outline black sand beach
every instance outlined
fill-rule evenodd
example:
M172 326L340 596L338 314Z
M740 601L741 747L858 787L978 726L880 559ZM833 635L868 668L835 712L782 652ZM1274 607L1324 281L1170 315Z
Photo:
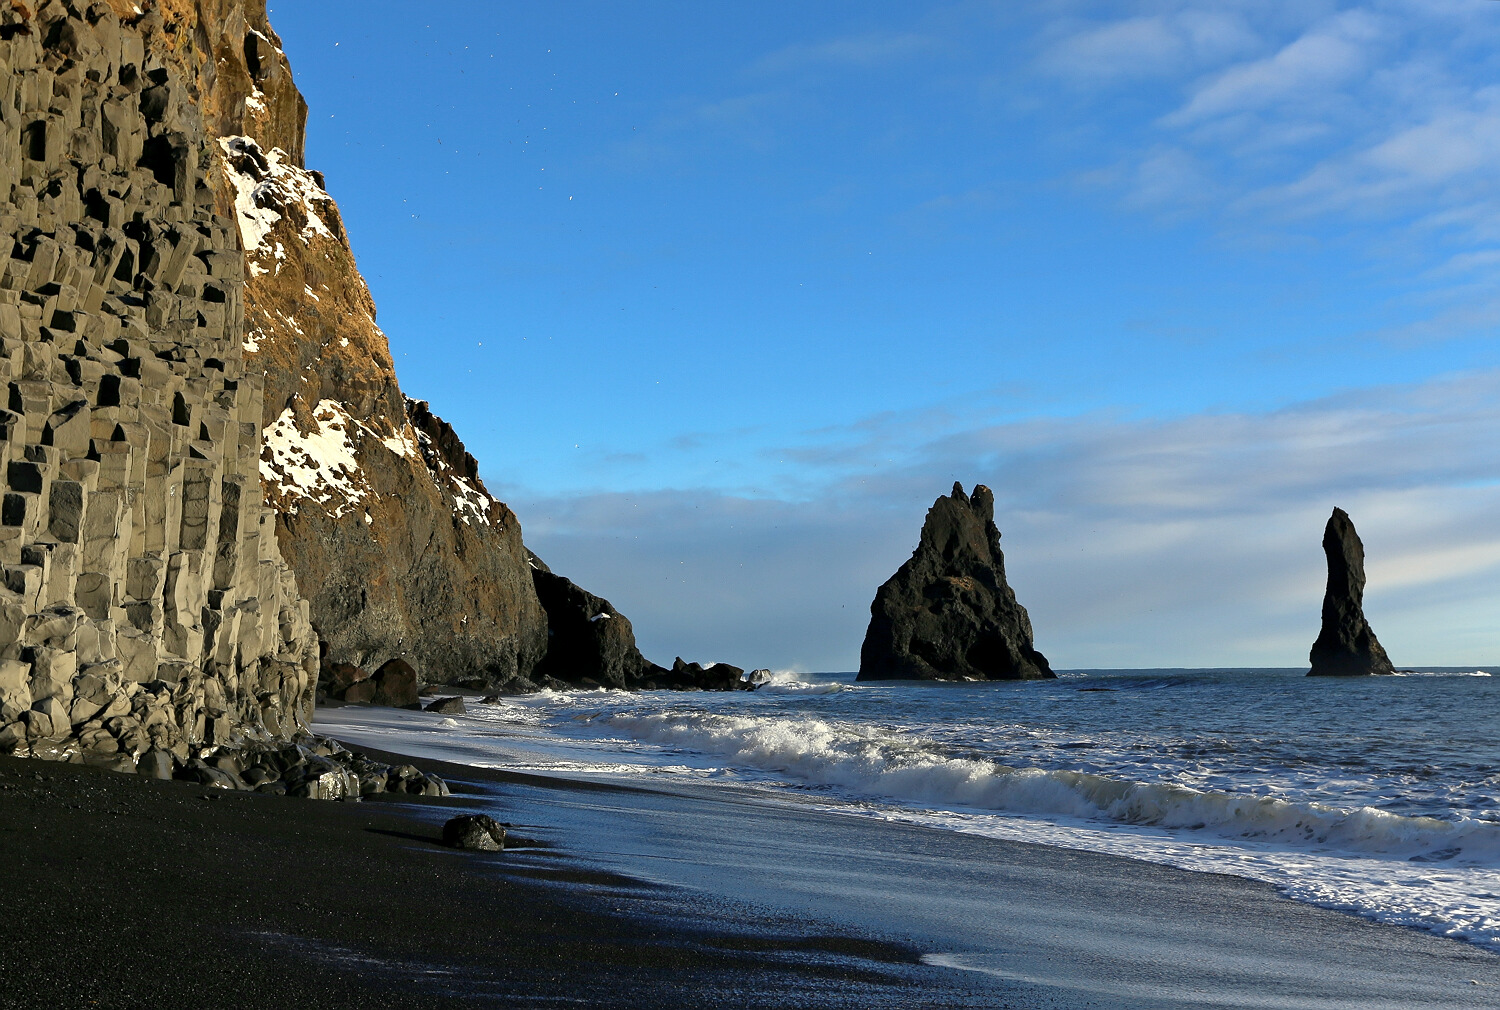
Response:
M920 1006L985 1006L961 977L945 988L923 978L944 973L915 963L916 951L848 936L825 936L794 923L748 923L743 929L719 929L710 914L665 919L651 912L655 889L554 855L457 853L438 845L439 825L465 798L348 804L278 798L140 779L69 765L0 758L0 856L9 870L11 912L0 918L0 1005L8 1007L224 1007L655 1006L905 1006L923 991Z
M0 930L0 1005L8 1007L444 1007L448 1006L801 1007L1481 1007L1500 1001L1500 958L1463 944L1289 902L1255 883L1117 859L792 808L727 789L632 790L417 761L450 780L454 797L352 804L286 799L138 779L75 766L0 758L0 851L13 880ZM453 852L436 843L444 818L479 805L512 823L517 847L495 856Z

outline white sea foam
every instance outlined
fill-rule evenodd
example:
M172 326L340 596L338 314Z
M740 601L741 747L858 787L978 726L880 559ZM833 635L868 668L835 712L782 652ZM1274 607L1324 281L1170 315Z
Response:
M1500 952L1500 823L1492 821L1495 784L1485 762L1457 765L1476 744L1452 749L1448 732L1405 738L1394 751L1368 751L1393 737L1379 722L1391 696L1382 684L1341 685L1339 716L1331 719L1309 707L1302 678L1286 681L1287 702L1276 701L1276 682L1246 681L1245 705L1234 709L1238 737L1221 728L1184 738L1180 723L1212 717L1215 698L1191 700L1180 677L1109 680L1117 694L1081 694L1064 684L976 692L859 685L783 671L753 695L630 694L604 690L549 692L473 708L457 728L442 729L412 713L336 717L378 721L402 739L366 738L372 746L489 766L586 776L740 782L838 813L877 817L1011 840L1086 850L1269 882L1290 898L1472 942ZM1486 681L1452 677L1453 711L1490 711L1472 699L1483 699ZM1409 816L1361 803L1321 800L1390 794L1403 811L1446 810L1449 817ZM1437 681L1428 681L1413 698L1436 706ZM1337 751L1355 724L1365 735ZM1414 805L1400 798L1423 789L1423 801ZM1172 713L1168 722L1151 724L1157 711ZM1129 715L1129 730L1111 728Z
M1449 671L1445 670L1433 671L1399 670L1392 675L1398 677L1475 677L1490 678L1492 674L1484 670L1468 671Z
M760 685L757 690L769 693L802 694L813 695L832 694L845 690L847 685L839 681L815 678L811 675L787 670L789 671L772 671L769 679Z
M793 776L808 784L837 787L850 794L928 807L1085 819L1210 833L1228 839L1248 839L1407 859L1418 857L1500 868L1500 823L1473 820L1453 821L1397 815L1368 807L1348 808L1269 797L1204 791L1171 784L1139 782L1075 771L1009 767L990 760L949 756L930 741L901 731L815 719L668 712L664 713L618 713L605 717L609 726L639 740L670 747L688 748L738 766Z
M606 715L608 727L632 738L678 751L688 749L725 763L832 790L855 803L829 802L830 811L863 813L999 838L1102 852L1206 872L1228 873L1272 883L1290 898L1476 943L1500 951L1500 823L1403 816L1367 807L1347 808L1125 780L1073 771L1007 767L991 761L944 755L942 748L906 732L811 719L678 712Z

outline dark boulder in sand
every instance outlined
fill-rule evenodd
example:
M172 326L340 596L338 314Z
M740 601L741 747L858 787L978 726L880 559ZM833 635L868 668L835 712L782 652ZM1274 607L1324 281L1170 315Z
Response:
M373 680L367 679L349 686L338 696L345 702L353 704L360 703L369 704L374 702L378 684Z
M1393 666L1363 614L1362 601L1366 582L1363 545L1348 515L1341 509L1335 508L1326 526L1323 541L1328 567L1327 586L1322 608L1322 629L1310 652L1311 669L1308 676L1354 676L1393 674Z
M411 707L419 704L418 676L416 670L404 660L399 658L388 661L379 668L371 679L377 686L372 700L373 704L395 707Z
M466 706L463 697L459 696L438 698L424 707L424 711L443 715L461 715L466 714Z
M491 817L482 815L461 815L448 820L443 826L443 840L445 844L455 848L477 851L500 851L505 847L506 829Z
M977 484L971 497L956 482L950 496L939 497L927 514L919 544L910 559L877 592L861 654L859 680L904 679L927 680L1001 680L1054 678L1046 657L1034 649L1030 619L1007 584L999 532L993 521L993 495L987 487Z
M371 674L360 667L343 663L333 663L324 667L323 678L326 682L329 693L340 694L354 685L368 680Z

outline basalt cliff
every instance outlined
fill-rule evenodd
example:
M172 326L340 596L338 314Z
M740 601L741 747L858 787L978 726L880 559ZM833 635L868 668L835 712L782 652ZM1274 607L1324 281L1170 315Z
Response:
M628 624L605 601L559 582L525 550L515 514L489 493L457 434L422 402L405 397L325 180L302 163L306 108L261 0L0 1L0 284L0 370L9 398L0 413L0 461L5 481L0 519L0 751L80 758L127 769L149 751L183 761L239 738L285 740L307 725L321 672L334 667L393 671L392 683L455 682L524 690L537 679L634 683L657 668L640 657ZM579 625L594 629L585 643L570 638Z
M910 559L877 591L862 649L858 679L967 680L1037 679L1054 677L1046 658L1034 648L1030 619L1007 582L990 488L977 484L971 496L956 482L950 495L939 497L927 514L918 545Z

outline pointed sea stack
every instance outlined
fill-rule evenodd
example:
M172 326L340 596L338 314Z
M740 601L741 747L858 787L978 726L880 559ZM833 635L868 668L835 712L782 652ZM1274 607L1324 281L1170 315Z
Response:
M1326 527L1323 541L1328 567L1328 581L1322 609L1322 630L1310 653L1311 669L1308 676L1353 676L1392 674L1393 666L1361 611L1365 582L1363 545L1348 515L1341 509L1335 508Z
M993 495L987 487L977 484L971 497L955 482L951 496L939 497L927 514L919 544L910 559L877 592L861 654L859 680L905 679L926 680L1002 680L1054 678L1046 658L1034 649L1030 619L1006 581L999 532L993 521Z

